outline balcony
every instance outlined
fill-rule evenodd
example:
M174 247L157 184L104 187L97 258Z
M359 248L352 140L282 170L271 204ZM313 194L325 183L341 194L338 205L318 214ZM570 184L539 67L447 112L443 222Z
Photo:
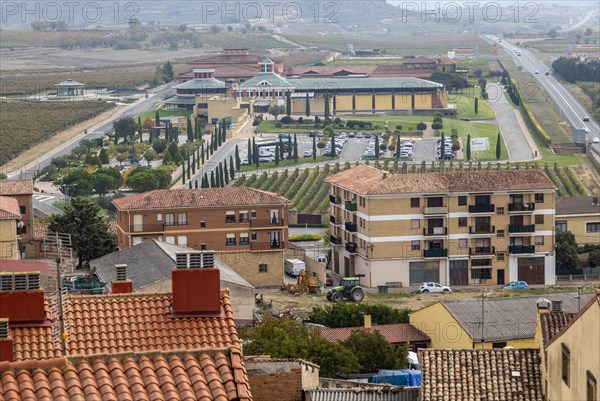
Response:
M495 233L495 226L491 225L482 225L480 226L470 226L469 229L469 233L472 234L491 234Z
M353 212L357 211L357 207L356 202L346 201L345 202L345 209L349 211Z
M330 235L330 243L333 245L342 245L342 240L339 238L333 235Z
M160 223L155 223L153 224L131 225L130 226L130 232L133 233L140 233L159 232L163 232L164 230L164 224Z
M250 227L254 228L267 227L279 227L283 226L283 219L279 218L275 219L250 219ZM242 223L244 222L239 222Z
M423 210L423 214L428 215L434 215L447 214L447 207L424 207Z
M253 251L261 251L275 249L284 249L283 246L283 242L281 241L274 241L264 242L252 241L250 244L251 248L249 248ZM244 243L239 245L244 246Z
M469 213L494 213L495 209L495 205L493 204L489 204L485 205L481 204L482 205L470 205L469 208Z
M330 223L334 225L338 224L335 216L331 215L330 216Z
M511 203L513 204L509 204L508 208L509 212L531 212L535 211L535 203Z
M431 227L427 228L423 228L423 234L426 236L443 236L447 235L447 228L445 227Z
M535 226L536 225L533 224L529 225L509 225L509 233L526 233L535 232Z
M423 257L426 258L438 258L447 257L447 249L431 249L427 250L423 250Z
M529 245L512 245L514 246L509 246L509 253L514 254L527 254L534 253L535 251L535 246Z
M341 200L337 197L333 195L330 195L329 197L330 203L335 204L340 204L341 202Z
M357 232L357 225L350 222L346 222L345 225L345 229L350 232Z
M469 248L469 254L474 256L481 255L494 255L495 253L495 247L471 247L473 248Z
M348 253L354 254L358 253L358 248L357 244L352 242L348 242L347 244L346 242L345 248Z

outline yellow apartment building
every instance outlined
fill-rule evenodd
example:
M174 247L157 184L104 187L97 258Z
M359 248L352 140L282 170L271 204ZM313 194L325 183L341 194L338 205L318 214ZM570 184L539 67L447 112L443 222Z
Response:
M567 197L559 198L556 202L556 229L559 231L569 231L573 233L577 242L579 245L600 243L600 204L598 196L592 197Z
M331 242L333 247L333 269L344 276L360 276L362 285L372 287L398 281L404 286L416 286L426 281L439 282L446 285L499 285L515 280L523 280L531 284L555 284L554 246L555 186L541 169L393 175L369 166L361 165L329 177L330 199Z
M20 233L18 233L18 223L21 219L21 215L18 201L14 198L5 196L0 196L0 259L17 260L21 259L20 256L19 245Z

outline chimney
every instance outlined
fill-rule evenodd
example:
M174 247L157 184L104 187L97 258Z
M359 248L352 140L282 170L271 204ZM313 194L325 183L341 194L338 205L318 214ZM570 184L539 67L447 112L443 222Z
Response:
M181 252L176 254L176 267L172 272L172 307L174 316L219 316L221 312L220 277L220 270L214 267L214 251L190 251L185 253Z
M9 319L5 318L0 318L0 362L6 362L4 361L12 362L14 359L13 340L8 337Z
M9 272L0 272L0 317L7 318L16 323L35 323L46 321L44 294L40 287L40 272L21 272L17 273Z
M558 313L563 312L563 308L562 301L560 300L556 300L551 302L551 309L552 313Z
M127 264L115 264L117 279L112 281L111 285L113 294L125 294L133 292L133 285L131 280L127 279Z
M367 314L365 314L364 317L364 328L367 329L371 329L372 327L372 320L371 315Z

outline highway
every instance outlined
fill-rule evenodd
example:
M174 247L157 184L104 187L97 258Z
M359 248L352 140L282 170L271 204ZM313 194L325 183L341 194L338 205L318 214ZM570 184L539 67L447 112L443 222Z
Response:
M600 125L594 120L590 114L553 76L551 68L547 66L539 60L529 51L518 47L504 41L498 44L503 47L511 56L516 65L522 67L524 72L531 72L535 84L530 87L519 88L522 95L527 101L526 94L533 90L544 90L548 95L557 105L566 120L573 129L588 129L587 139L600 138ZM588 117L590 121L584 122L583 117ZM487 38L494 40L494 37ZM547 76L546 72L551 72Z
M149 97L129 106L111 118L94 127L89 127L87 135L81 135L73 140L38 159L26 166L13 166L14 170L8 174L8 179L28 179L33 177L35 173L49 164L52 159L70 153L79 143L82 139L92 139L101 137L112 130L113 122L123 117L138 115L147 111L156 109L167 98L173 96L174 92L171 84L154 89L151 93Z

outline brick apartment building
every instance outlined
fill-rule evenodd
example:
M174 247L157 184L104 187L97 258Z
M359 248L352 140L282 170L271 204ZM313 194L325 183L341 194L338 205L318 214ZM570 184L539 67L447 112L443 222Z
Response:
M226 188L160 190L152 191L114 200L113 202L117 209L116 226L119 248L123 249L150 239L155 239L182 246L200 250L207 249L215 250L218 257L254 286L273 286L281 284L283 277L283 266L287 239L288 219L288 200L273 193L242 187Z
M404 285L416 286L427 280L450 285L499 285L514 280L524 280L531 284L554 284L554 234L555 186L541 169L395 175L364 165L337 174L327 179L330 184L331 218L331 242L334 246L333 269L346 276L362 275L361 284L372 287L390 282L400 282Z

